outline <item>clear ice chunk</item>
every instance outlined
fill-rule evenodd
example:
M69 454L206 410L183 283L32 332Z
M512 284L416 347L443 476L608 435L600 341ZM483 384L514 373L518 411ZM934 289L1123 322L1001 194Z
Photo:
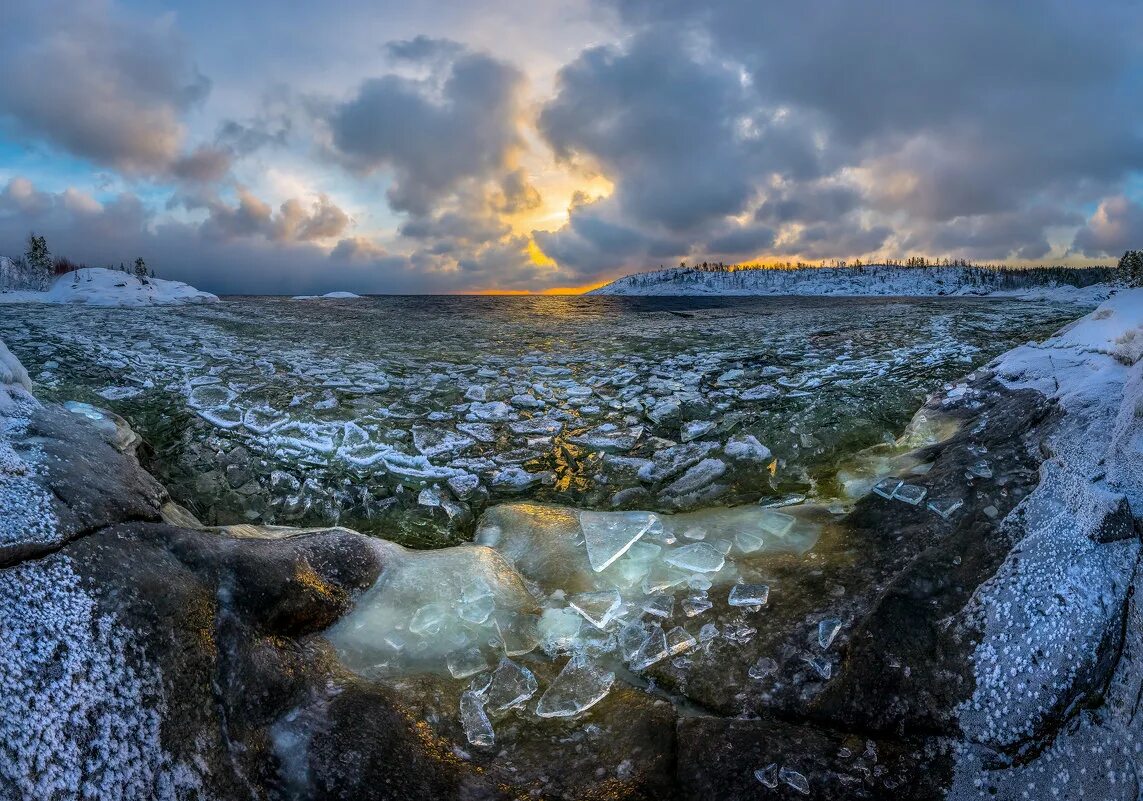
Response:
M754 773L755 778L765 787L771 789L776 789L779 785L779 766L775 762L755 770Z
M640 512L601 512L581 511L579 517L590 565L595 572L600 572L630 549L659 519L654 513Z
M768 600L769 586L765 584L736 584L731 588L728 598L728 605L733 606L761 606L766 604Z
M711 588L712 584L711 580L707 576L700 574L693 574L687 581L687 586L691 589L701 593L705 593Z
M805 795L809 795L810 791L808 779L802 774L792 769L786 767L782 767L779 772L779 779L796 791Z
M537 680L531 671L506 658L502 658L495 670L492 672L490 680L480 693L488 709L496 714L505 712L523 705L535 694L538 688Z
M495 624L499 637L499 643L507 656L519 656L530 652L538 646L540 641L537 631L537 621L536 616L515 614L494 615Z
M635 621L624 626L619 632L617 637L621 655L624 661L631 661L646 641L650 633L648 627L639 621Z
M842 627L842 622L834 618L826 618L819 622L818 627L818 643L823 650L827 650Z
M440 632L450 613L450 607L443 603L431 603L417 609L408 625L409 631L415 634L422 634L431 635Z
M687 617L693 617L710 609L714 604L708 599L701 596L692 596L684 599L681 603L682 608Z
M579 635L584 619L573 609L567 608L545 610L541 616L538 626L538 634L544 652L552 655L569 651Z
M667 594L659 594L648 597L644 600L642 606L642 611L654 617L661 618L669 618L673 612L674 606L674 596Z
M488 669L488 660L479 648L473 647L460 651L450 653L446 660L447 669L452 676L459 679L469 677Z
M872 491L883 498L890 499L903 482L898 478L889 477L879 481L872 487Z
M464 586L462 590L462 600L466 602L472 602L485 597L490 597L494 594L488 582L481 578L477 578Z
M955 512L959 510L964 504L963 499L942 500L934 499L927 504L927 508L945 520L949 520Z
M481 624L487 621L495 607L494 599L491 594L465 603L460 606L458 610L458 616L465 621L476 624Z
M546 718L575 716L592 707L606 696L614 680L614 673L603 669L593 663L584 654L577 654L570 658L559 674L541 697L536 708L536 715Z
M705 539L707 533L705 529L697 526L693 526L685 529L682 533L682 538L693 541L701 541Z
M758 630L742 623L726 624L723 629L723 635L725 639L740 645L745 645L753 638Z
M764 544L764 538L759 535L752 532L742 531L735 535L734 542L741 553L752 553L761 549Z
M725 556L717 548L706 542L698 542L675 549L666 556L664 562L686 571L703 573L720 571L725 563Z
M892 498L914 506L919 505L924 499L927 493L927 489L916 485L902 483L894 492Z
M634 670L642 670L665 658L668 654L667 642L665 634L661 628L654 627L640 647L631 658L630 667Z
M675 656L692 649L698 645L696 638L680 626L676 626L666 633L666 643L668 655Z
M772 657L761 657L749 667L748 672L749 677L755 680L762 680L775 673L778 669L778 664Z
M495 735L490 721L483 707L480 697L472 691L466 691L461 695L460 704L460 718L468 741L471 745L485 747L492 746L495 741Z
M760 512L758 519L759 526L765 531L775 536L782 537L789 533L798 520L794 516L764 507Z
M572 596L569 600L570 607L599 629L604 629L612 621L622 602L622 598L618 590L611 590L580 593Z
M702 626L699 633L699 638L700 642L710 642L717 638L719 633L717 626L712 623L707 623Z
M821 656L803 656L802 659L824 680L828 680L832 674L832 665L828 660Z

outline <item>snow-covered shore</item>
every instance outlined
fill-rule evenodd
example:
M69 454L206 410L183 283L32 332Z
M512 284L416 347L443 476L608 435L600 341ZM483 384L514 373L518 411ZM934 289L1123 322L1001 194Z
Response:
M142 281L135 277L121 272L104 268L85 268L58 277L46 291L23 290L0 292L0 304L29 303L68 304L111 307L136 307L160 305L195 304L219 301L218 297L182 282L153 278Z
M897 297L961 296L1001 297L1025 300L1098 303L1110 297L1115 288L1106 284L1097 284L1081 288L1065 284L1013 285L1010 277L975 268L943 267L906 268L888 265L870 265L859 268L805 268L789 270L747 269L731 271L703 271L692 269L671 269L628 275L586 294L621 296L818 296L851 297L874 296Z
M362 296L346 291L335 291L320 295L303 295L293 296L291 300L311 300L334 299L358 299Z

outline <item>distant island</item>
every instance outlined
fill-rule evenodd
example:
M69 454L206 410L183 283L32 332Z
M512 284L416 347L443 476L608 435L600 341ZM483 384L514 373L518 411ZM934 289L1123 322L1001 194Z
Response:
M1079 268L1056 266L1021 268L1002 266L980 266L963 263L949 264L921 263L894 264L861 264L820 267L801 264L794 266L730 266L719 264L663 269L629 275L591 291L590 295L646 296L1004 296L1034 299L1050 299L1057 296L1075 299L1077 295L1090 295L1093 302L1107 298L1113 284L1130 281L1121 259L1120 267L1087 267Z

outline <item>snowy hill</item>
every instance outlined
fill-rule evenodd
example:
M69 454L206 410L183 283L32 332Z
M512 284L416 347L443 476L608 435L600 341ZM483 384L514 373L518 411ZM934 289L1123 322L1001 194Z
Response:
M1058 280L1061 269L999 270L970 267L903 267L887 265L870 265L861 267L774 269L742 269L731 271L708 271L697 269L669 269L626 276L587 294L629 296L937 296L1001 296L1040 300L1064 299L1099 303L1111 294L1113 288L1105 284L1092 284L1081 288Z
M291 297L294 300L310 300L333 299L358 299L362 296L346 291L335 291L320 295L300 295Z
M101 268L85 268L58 277L46 291L21 290L0 292L0 303L41 303L128 307L215 302L219 300L217 296L197 289L182 282L150 278L144 282L123 272Z

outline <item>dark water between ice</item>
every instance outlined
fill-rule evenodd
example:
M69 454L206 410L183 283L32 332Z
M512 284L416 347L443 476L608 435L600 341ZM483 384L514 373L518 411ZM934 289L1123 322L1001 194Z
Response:
M667 511L804 494L828 499L837 489L830 479L841 457L897 436L927 394L1020 342L1040 338L1087 310L1078 306L985 299L380 297L355 300L296 301L277 298L236 298L208 306L132 310L0 305L0 336L26 365L46 399L87 401L123 414L156 449L151 466L177 499L210 523L245 522L308 524L339 522L419 546L464 540L481 509L498 500L532 498L591 508L641 508ZM728 457L728 443L753 435L773 456L744 465ZM706 471L683 481L700 462Z

